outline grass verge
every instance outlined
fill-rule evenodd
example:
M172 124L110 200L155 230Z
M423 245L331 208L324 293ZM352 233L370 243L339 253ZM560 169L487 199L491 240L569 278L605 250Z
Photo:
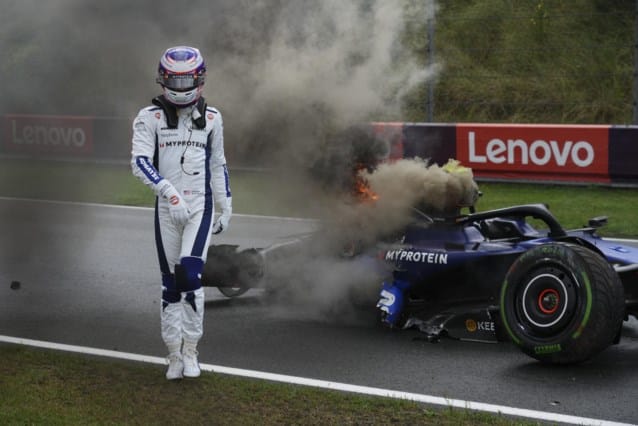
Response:
M164 379L164 366L144 364L6 345L0 346L0 425L25 424L65 425L70 424L117 424L140 425L163 424L256 424L267 425L300 424L316 425L339 424L485 425L535 424L500 416L451 408L429 407L409 401L359 395L209 373L204 372L199 379L171 381Z

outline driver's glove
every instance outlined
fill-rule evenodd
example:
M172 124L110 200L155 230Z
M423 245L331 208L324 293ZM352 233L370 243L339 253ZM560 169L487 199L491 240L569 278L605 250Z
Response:
M226 200L226 206L222 207L222 210L220 215L214 224L212 230L212 234L218 234L225 230L227 230L229 226L229 222L232 215L232 197L227 197Z
M169 212L172 222L176 225L184 226L189 221L190 217L190 210L186 202L172 184L165 180L165 183L158 185L160 187L159 194L168 201Z

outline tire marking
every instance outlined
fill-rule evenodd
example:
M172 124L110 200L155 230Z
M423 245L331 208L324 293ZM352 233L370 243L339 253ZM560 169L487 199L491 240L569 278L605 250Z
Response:
M585 285L587 301L585 313L580 325L577 329L572 335L572 339L576 339L579 338L583 330L588 322L591 313L592 305L592 293L591 284L588 275L584 272L581 273Z

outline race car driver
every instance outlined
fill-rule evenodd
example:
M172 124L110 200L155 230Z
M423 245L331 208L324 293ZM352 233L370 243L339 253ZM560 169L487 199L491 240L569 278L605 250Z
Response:
M161 334L168 351L168 367L166 378L170 380L185 377L198 377L200 373L197 345L203 334L204 292L200 281L211 236L227 229L232 212L232 200L224 151L222 115L218 110L207 105L202 93L206 74L205 62L198 49L186 46L168 48L161 57L156 81L161 85L163 94L152 99L152 104L140 110L133 123L132 150L132 172L156 193L155 222L155 240L162 279ZM219 208L221 214L214 222L214 207Z

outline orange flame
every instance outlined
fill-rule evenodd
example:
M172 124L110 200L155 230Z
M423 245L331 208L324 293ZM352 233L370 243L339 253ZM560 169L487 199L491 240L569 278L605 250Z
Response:
M360 201L367 202L374 201L378 200L379 196L372 190L370 188L368 182L364 178L359 175L357 175L355 182L355 187L354 189L355 195Z

